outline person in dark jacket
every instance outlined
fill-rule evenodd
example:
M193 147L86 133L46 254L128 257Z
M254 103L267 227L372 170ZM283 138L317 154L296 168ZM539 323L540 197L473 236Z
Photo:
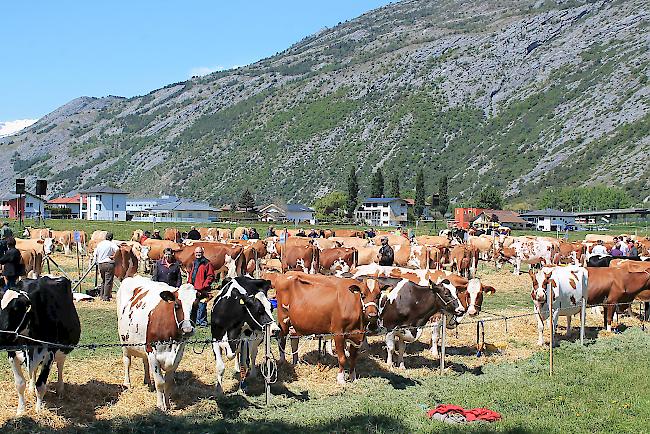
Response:
M253 240L254 239L258 239L260 238L259 234L254 227L251 227L249 231L249 239Z
M182 278L180 265L175 258L171 248L164 249L163 258L157 261L154 266L152 280L154 281L163 282L173 287L179 288L182 283Z
M208 325L207 318L207 300L211 289L211 285L214 281L215 277L215 272L213 266L204 256L204 249L199 246L194 250L195 259L189 268L188 273L188 283L192 284L198 292L197 298L199 301L198 305L196 322L197 326L205 327Z
M195 240L200 240L201 238L200 232L193 226L192 226L190 230L187 234L186 239Z
M0 263L3 267L2 274L4 277L4 283L2 291L3 293L7 290L15 285L18 277L24 274L24 266L22 262L22 257L19 250L16 247L16 240L12 237L6 238L7 250L0 258Z
M151 236L151 239L162 240L162 236L160 235L160 231L157 229L156 229Z
M388 243L388 237L381 237L381 247L379 251L377 256L379 261L379 266L392 266L394 262L394 252L392 248Z

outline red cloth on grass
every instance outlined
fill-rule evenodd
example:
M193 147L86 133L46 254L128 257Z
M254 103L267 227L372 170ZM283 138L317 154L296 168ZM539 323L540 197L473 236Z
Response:
M448 404L442 404L433 409L428 411L427 414L430 419L435 414L459 413L463 415L468 422L479 420L491 422L497 421L501 419L501 414L485 408L465 409L459 406Z

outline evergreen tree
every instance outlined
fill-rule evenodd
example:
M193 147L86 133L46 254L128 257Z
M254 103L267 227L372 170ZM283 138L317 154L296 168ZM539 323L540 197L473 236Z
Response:
M448 180L447 175L443 175L439 180L438 193L438 209L440 213L444 216L449 206L448 185Z
M497 210L502 209L503 201L503 197L501 192L496 187L490 186L486 186L479 194L478 199L476 203L476 207L480 208L489 209L495 209Z
M424 183L424 177L422 169L417 171L416 179L416 183L415 204L414 209L415 217L418 218L422 216L424 210L425 200L426 195Z
M247 211L251 211L254 208L255 204L254 199L249 189L247 188L246 188L241 197L239 203L239 207L242 208Z
M390 189L388 193L390 197L400 198L400 191L399 178L397 174L394 174L390 179L390 184L389 182Z
M384 181L382 172L380 168L378 168L373 175L371 183L371 197L382 197L384 194Z
M346 207L347 215L348 218L353 218L355 210L357 206L358 200L358 196L359 188L356 173L354 166L352 166L348 178L347 183L348 191Z

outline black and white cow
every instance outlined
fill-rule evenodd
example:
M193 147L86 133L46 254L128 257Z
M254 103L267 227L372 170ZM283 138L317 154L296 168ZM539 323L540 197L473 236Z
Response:
M70 279L42 277L38 279L28 279L18 282L16 288L5 291L0 303L0 347L7 348L14 375L16 389L18 393L18 403L17 414L22 415L25 410L25 395L26 381L21 365L26 365L30 382L30 391L35 388L37 401L36 408L37 413L42 409L47 380L53 361L57 362L58 378L56 389L58 394L63 393L63 367L66 356L79 341L81 332L80 322L73 300ZM45 341L56 345L38 343L32 340ZM25 345L24 349L15 348ZM41 372L36 378L39 367Z
M219 294L214 300L211 317L211 328L216 366L216 385L217 393L223 393L222 381L225 368L224 355L230 360L236 358L236 368L241 374L241 387L245 387L244 382L248 368L251 367L251 376L255 373L254 369L258 345L262 342L264 325L270 324L273 334L280 331L272 316L272 307L266 295L272 284L269 280L252 278L247 276L239 276L224 281ZM238 343L238 339L247 339Z
M450 315L462 315L465 311L458 299L455 287L447 280L443 280L439 283L429 282L429 286L420 286L407 279L385 279L379 278L380 285L388 285L392 288L387 295L382 295L380 302L380 324L389 331L386 336L387 354L387 364L392 367L396 341L398 341L397 357L400 369L405 369L403 357L405 349L407 343L413 342L421 336L422 328L435 313L446 313Z

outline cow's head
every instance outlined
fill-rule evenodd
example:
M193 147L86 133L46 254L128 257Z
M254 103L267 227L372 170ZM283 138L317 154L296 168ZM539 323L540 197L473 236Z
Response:
M460 294L459 297L461 303L465 308L468 315L473 316L480 314L484 293L494 293L496 288L482 285L479 279L475 278L468 280L467 289Z
M545 269L539 270L536 274L532 269L528 271L532 281L531 299L536 303L538 303L541 305L545 304L547 300L547 288L549 284L553 285L553 280L551 279L552 273Z
M459 299L456 287L447 279L444 279L438 283L435 283L429 279L429 286L430 288L442 303L443 311L451 315L459 316L464 314L465 310Z
M233 300L232 309L232 313L243 320L253 330L262 331L266 325L270 325L271 333L277 334L280 330L272 315L272 306L266 295L271 286L271 281L264 279L248 279L246 285L250 286L250 290L245 289L236 279L226 280L221 292L225 291L225 297L229 297Z
M27 328L31 320L31 312L32 306L30 298L26 292L19 290L9 289L4 294L0 302L0 328L3 332L0 335L0 344L9 345L13 344L16 340L18 334Z
M148 246L143 245L140 249L140 257L139 259L143 261L148 261L149 258L150 246Z
M193 323L193 319L196 315L197 297L197 292L192 284L183 284L179 289L174 292L168 291L162 291L160 294L161 299L167 303L173 303L173 313L175 322L179 333L184 337L190 337L195 331Z
M372 332L378 329L379 309L378 305L382 292L382 286L376 277L366 278L357 285L351 285L347 288L354 293L359 293L362 305L363 315L368 327Z

